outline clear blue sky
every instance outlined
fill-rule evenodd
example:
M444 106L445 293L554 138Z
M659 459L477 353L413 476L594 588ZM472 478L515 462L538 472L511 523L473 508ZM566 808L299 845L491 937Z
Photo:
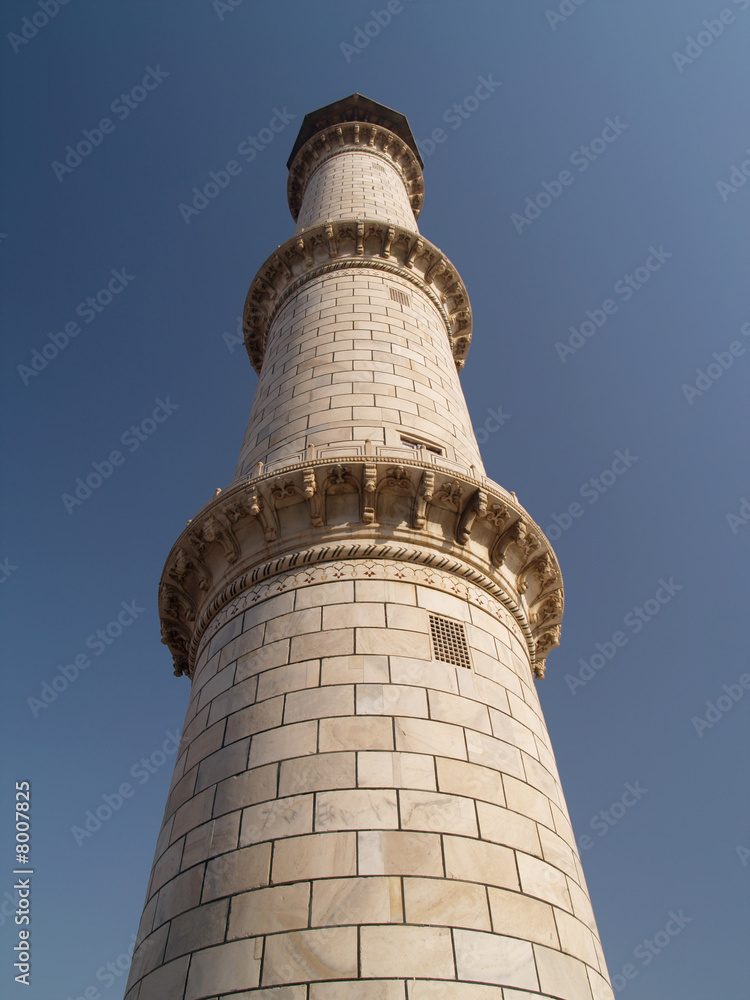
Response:
M248 285L265 257L291 234L285 163L304 113L357 91L406 114L424 149L426 196L419 227L454 260L472 296L475 336L462 381L490 476L512 491L554 539L567 587L562 646L551 654L541 693L577 833L611 973L636 972L617 993L631 1000L690 1000L747 996L746 904L750 873L746 762L750 695L738 679L750 672L746 626L750 498L747 455L750 306L749 286L750 160L750 1L708 0L486 3L405 0L365 46L366 26L383 2L70 1L46 22L40 2L7 0L0 10L6 152L0 217L3 293L5 531L0 598L4 623L0 901L12 885L13 781L32 782L33 978L28 990L12 982L15 928L0 907L0 994L36 1000L67 1000L94 986L105 1000L122 997L125 977L105 970L125 952L137 927L174 757L161 748L182 725L189 690L160 643L155 596L164 559L185 522L232 476L257 378L233 337ZM134 791L93 836L76 839L72 830L126 782ZM195 215L179 209L233 158L242 169ZM42 709L33 700L75 659L88 665ZM95 471L104 470L101 485L76 504L75 483ZM664 931L672 912L689 919L673 937ZM280 133L263 132L279 112L289 121ZM80 163L65 150L86 141ZM481 77L493 92L475 101Z

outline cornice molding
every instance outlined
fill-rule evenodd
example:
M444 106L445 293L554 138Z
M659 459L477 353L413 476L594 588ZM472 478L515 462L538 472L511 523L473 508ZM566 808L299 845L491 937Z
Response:
M458 371L463 368L471 341L472 317L468 293L455 267L439 248L413 231L378 220L359 219L329 221L303 231L279 246L260 268L248 291L243 313L243 325L246 348L254 369L260 373L272 323L289 297L307 282L319 276L339 270L364 269L387 272L411 283L429 298L442 318Z
M349 151L370 153L383 159L398 171L404 183L415 220L419 216L424 198L424 182L421 167L413 150L395 133L382 126L369 123L351 122L332 126L317 133L299 150L290 166L287 189L288 202L293 218L297 221L307 185L313 173L321 164L338 154Z
M167 559L160 586L159 603L163 642L169 646L175 662L175 673L192 675L198 647L216 615L242 592L262 580L306 565L345 560L394 560L445 571L480 588L510 611L523 631L535 676L543 677L545 656L559 642L563 600L560 568L545 535L515 500L497 485L415 461L400 463L389 457L359 456L335 460L314 459L236 483L213 498L186 527Z

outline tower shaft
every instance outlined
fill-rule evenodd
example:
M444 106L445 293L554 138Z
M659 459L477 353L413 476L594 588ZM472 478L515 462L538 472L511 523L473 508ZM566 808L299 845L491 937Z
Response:
M416 146L403 116L356 95L306 117L290 163L289 196L297 231L262 266L249 291L244 317L248 351L260 377L233 484L207 504L182 533L168 558L159 592L164 638L193 687L126 994L127 1000L206 1000L234 996L264 1000L610 1000L613 996L535 683L550 648L558 642L563 601L561 573L548 542L514 496L486 478L458 378L470 341L471 315L467 293L453 265L416 228L423 181Z

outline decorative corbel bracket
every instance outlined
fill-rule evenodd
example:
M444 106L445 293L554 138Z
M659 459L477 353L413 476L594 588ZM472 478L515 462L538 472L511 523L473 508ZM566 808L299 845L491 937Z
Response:
M469 539L476 520L485 516L487 511L487 492L479 488L470 497L459 518L456 530L456 540L459 545L465 545Z
M419 487L415 498L412 525L415 530L421 530L425 527L426 521L427 508L433 497L434 491L434 471L430 470L425 470L422 475Z
M325 523L324 519L323 502L322 498L318 489L315 473L313 468L308 468L303 471L303 493L307 501L310 514L311 524L314 527L322 527Z
M362 522L366 524L373 524L375 521L375 509L377 482L377 466L373 463L369 462L364 465L362 485L363 489L362 495L363 497Z
M519 518L497 538L490 554L491 560L494 566L498 568L502 567L504 563L511 545L519 545L523 546L527 537L527 529L526 522L521 518Z

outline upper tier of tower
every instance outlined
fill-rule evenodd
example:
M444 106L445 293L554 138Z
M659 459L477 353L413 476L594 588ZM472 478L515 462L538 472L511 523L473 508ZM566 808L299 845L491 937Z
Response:
M244 312L245 345L260 377L236 473L238 479L265 467L292 464L314 451L327 460L364 454L418 457L470 473L483 473L481 458L458 377L470 340L471 314L467 292L456 270L439 249L420 236L416 222L423 199L422 165L406 119L382 106L355 95L306 117L291 160L288 190L291 212L298 222L294 235L276 249L251 284Z
M423 193L422 162L406 118L357 94L306 116L289 161L288 197L291 213L298 223L296 233L325 221L363 218L387 222L417 231L416 220L422 207Z

